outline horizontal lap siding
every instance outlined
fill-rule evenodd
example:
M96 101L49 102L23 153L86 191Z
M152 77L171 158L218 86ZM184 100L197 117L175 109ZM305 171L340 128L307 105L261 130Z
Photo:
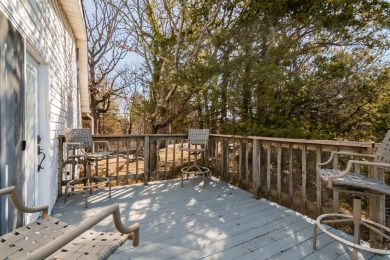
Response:
M67 126L68 110L68 99L72 100L73 108L73 126L77 126L80 122L79 115L79 96L77 92L77 72L76 49L75 40L70 26L57 0L25 0L21 1L11 0L0 0L0 9L11 21L15 26L33 47L36 52L44 62L49 65L49 112L50 132L50 150L47 154L50 167L51 180L50 205L54 204L56 197L58 158L57 160L58 144L58 134L63 133L63 129Z

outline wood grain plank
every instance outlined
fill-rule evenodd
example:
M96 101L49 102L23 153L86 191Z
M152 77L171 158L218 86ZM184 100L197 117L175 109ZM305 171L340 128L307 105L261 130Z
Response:
M101 208L116 202L120 203L122 218L126 226L138 221L141 225L141 239L139 247L133 247L131 243L126 243L109 259L268 259L334 259L338 257L344 259L349 257L350 249L334 240L320 231L317 240L318 248L315 252L312 248L313 225L314 221L296 212L264 199L256 200L252 198L252 194L212 177L210 184L207 189L203 189L202 181L196 177L191 177L183 189L179 179L166 181L150 182L147 186L140 184L112 188L112 198L108 199L105 193L91 195L90 208L84 209L82 194L76 194L68 204L57 203L53 211L53 217L59 217L70 224L75 224L96 214ZM113 231L112 218L107 218L93 229L97 231ZM364 259L368 259L372 255L363 253ZM333 230L342 236L346 235L340 231Z

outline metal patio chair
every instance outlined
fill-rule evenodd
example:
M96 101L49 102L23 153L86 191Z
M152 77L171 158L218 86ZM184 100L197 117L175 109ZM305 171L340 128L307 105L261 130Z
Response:
M210 171L208 167L198 165L197 160L197 156L201 153L207 151L209 136L209 129L189 129L188 139L182 140L181 145L181 150L186 151L194 155L194 163L188 166L181 169L181 185L183 188L183 174L187 174L187 181L189 174L196 174L204 176L204 189L206 186L206 181L208 181L208 175ZM187 145L184 144L187 143Z
M390 254L390 250L378 249L360 245L360 227L362 225L384 238L390 241L390 229L372 221L361 218L361 200L363 196L373 196L390 195L390 187L383 182L352 171L352 166L361 166L361 165L385 168L390 168L390 132L389 130L375 155L370 155L351 153L339 152L335 151L331 153L329 160L325 162L317 164L317 172L323 180L327 182L328 187L336 191L350 193L353 198L353 215L339 214L335 213L319 215L314 226L313 247L316 250L316 244L317 226L325 233L340 242L345 244L353 249L353 258L358 260L358 250L363 250L378 254ZM354 227L354 238L352 243L330 232L323 224L336 223L342 222L352 222ZM335 155L343 155L364 157L374 159L374 161L349 160L346 169L343 171L336 169L324 169L323 166L331 164Z
M138 246L139 242L139 224L137 223L127 227L124 226L121 220L119 205L115 204L105 208L91 218L84 221L76 226L70 225L58 219L48 215L48 205L29 208L22 205L14 186L8 188L0 189L0 196L8 195L13 206L18 210L25 213L41 212L40 218L34 222L18 228L0 237L0 259L106 259L111 255L122 245L129 239L133 240L133 246ZM115 226L119 232L97 232L88 230L110 215L113 216Z
M103 186L109 187L109 198L111 198L111 184L108 177L98 176L98 161L104 158L108 159L109 156L113 153L110 148L108 141L93 141L91 131L89 128L67 128L65 131L67 157L74 160L81 159L84 161L84 170L86 170L86 176L78 179L73 180L67 183L65 190L64 204L66 202L68 193L70 189L81 188L83 189L85 196L85 207L88 208L88 193L91 193L93 188L97 188ZM96 151L95 146L102 143L108 149L104 151ZM92 177L91 171L91 163L95 163L95 175ZM70 151L74 151L72 155L70 155ZM108 170L106 169L106 174Z

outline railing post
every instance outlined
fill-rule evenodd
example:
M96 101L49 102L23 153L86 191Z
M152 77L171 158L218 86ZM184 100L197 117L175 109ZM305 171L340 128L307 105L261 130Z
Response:
M160 148L160 139L157 139L156 142L156 179L158 182L159 178L159 168L160 158L159 154ZM153 146L152 148L154 148Z
M339 198L339 192L334 190L333 191L333 212L336 213L340 213ZM333 163L333 167L334 169L338 169L339 162L339 158L337 154L334 155ZM336 149L336 151L339 151L339 149Z
M307 168L306 151L306 147L305 143L302 147L302 201L303 213L306 213L306 209L307 191Z
M385 207L385 195L377 196L371 195L373 196L369 196L369 218L373 221L382 225L386 226ZM378 235L371 231L370 234L370 245L374 248L383 249L384 247L383 237ZM380 180L380 181L384 181L383 169L378 169L378 167L369 167L369 177ZM368 149L368 154L374 154L374 143L371 148Z
M126 178L125 183L128 184L129 184L129 155L130 143L129 145L130 140L128 139L127 138L125 142L126 144Z
M271 142L268 142L267 145L267 197L270 198L271 192L271 151L272 147L271 146Z
M289 201L291 209L295 208L294 207L293 190L293 148L291 142L289 145L289 171Z
M242 139L240 139L239 144L239 160L238 164L239 178L239 185L241 185L243 180L243 174L245 171L245 169L243 163L243 157L244 151L243 146L244 144Z
M119 185L119 161L120 147L120 143L118 139L116 143L116 149L117 147L116 152L116 185ZM109 172L107 171L106 171L107 173ZM108 170L108 167L107 168Z
M216 147L215 152L215 171L214 173L216 177L221 179L219 165L219 145L218 138L215 138L215 143Z
M145 136L144 141L144 185L148 185L150 170L150 141L149 136Z
M221 154L221 160L222 168L221 172L222 176L222 180L226 181L227 182L229 181L229 177L228 160L228 141L227 141L223 138L222 137Z
M254 138L253 143L253 149L252 154L253 152L253 159L252 157L253 163L253 195L255 199L259 199L260 198L261 186L260 167L260 148L261 150L260 144L260 140L255 140Z
M62 195L62 174L64 165L63 164L63 137L64 136L60 135L58 137L58 143L59 141L58 148L58 179L57 186L58 184L57 191L57 195L60 196Z
M321 192L322 187L321 182L321 177L317 173L317 169L315 169L317 189L317 199L316 212L318 217L321 213L321 205L322 201L321 196L322 195ZM321 148L322 147L318 146L316 148L316 163L321 163Z
M282 198L281 184L282 180L282 146L280 142L278 142L277 149L277 190L278 202L280 205Z

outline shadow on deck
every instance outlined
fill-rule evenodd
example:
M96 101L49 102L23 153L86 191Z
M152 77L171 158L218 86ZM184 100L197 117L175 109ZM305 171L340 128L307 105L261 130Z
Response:
M89 208L85 210L83 197L80 192L70 196L66 205L63 204L63 197L59 198L53 210L53 215L70 224L76 224L100 211L99 209L116 202L120 204L122 220L126 226L138 221L141 225L140 238L140 247L134 248L131 242L127 242L109 259L236 259L352 259L351 250L346 246L335 241L323 233L319 234L316 251L312 250L313 220L296 212L263 199L259 200L252 199L252 194L217 179L212 178L207 188L203 189L202 177L190 178L181 189L179 179L151 183L147 186L140 184L128 186L114 187L112 191L112 198L108 199L107 192L103 190L94 192L89 198ZM108 218L95 227L96 231L115 231L111 218ZM376 256L370 253L360 252L360 259L390 259L390 257L384 257Z

